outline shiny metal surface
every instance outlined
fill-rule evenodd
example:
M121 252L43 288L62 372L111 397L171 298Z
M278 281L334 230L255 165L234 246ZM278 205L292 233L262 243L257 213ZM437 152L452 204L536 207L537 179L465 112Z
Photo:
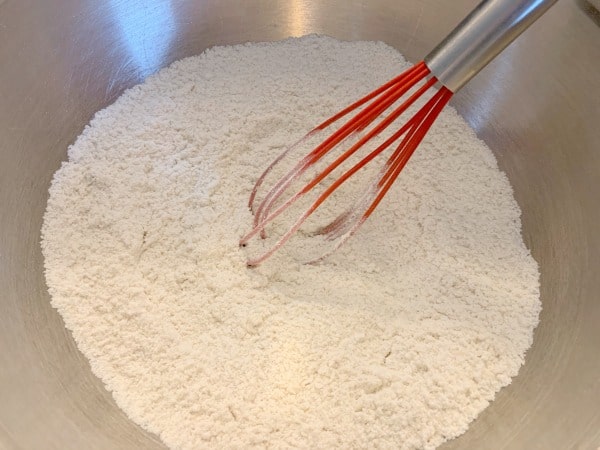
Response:
M259 40L270 40L313 32L324 33L343 39L371 39L387 41L413 60L420 59L476 5L472 0L405 0L263 0L243 1L221 0L174 1L113 0L0 0L0 449L160 449L163 444L124 417L91 371L56 312L50 306L44 282L39 233L50 179L66 155L66 149L97 110L111 103L123 90L176 59L198 53L209 46ZM600 130L597 119L600 108L600 29L575 0L561 0L452 99L454 104L495 152L512 183L523 212L523 236L541 267L543 311L534 344L518 377L473 424L467 433L443 447L447 449L596 449L600 444L600 232Z
M432 73L442 84L452 92L456 92L550 8L557 0L483 0L425 58L425 62Z

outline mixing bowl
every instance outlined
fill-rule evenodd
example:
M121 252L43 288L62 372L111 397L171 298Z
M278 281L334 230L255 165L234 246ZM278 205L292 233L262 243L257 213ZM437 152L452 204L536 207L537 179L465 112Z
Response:
M44 280L39 234L51 176L66 157L66 150L95 112L111 103L125 90L176 59L197 54L211 46L321 33L348 40L383 40L414 60L419 59L475 5L474 0L291 0L285 1L171 0L0 0L0 447L10 449L163 449L159 440L128 420L93 374L58 315L51 307ZM562 0L453 99L453 104L494 151L512 184L523 213L523 238L540 265L543 309L533 343L520 374L476 420L467 433L443 446L448 449L596 449L600 444L600 298L600 121L600 27L592 6L573 0Z

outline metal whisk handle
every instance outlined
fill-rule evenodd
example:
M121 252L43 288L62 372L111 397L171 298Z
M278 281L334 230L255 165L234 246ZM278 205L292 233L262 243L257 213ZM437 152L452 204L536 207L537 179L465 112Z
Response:
M453 92L457 91L473 77L507 46L552 6L557 0L483 0L450 34L428 54L424 61L433 75L447 88Z

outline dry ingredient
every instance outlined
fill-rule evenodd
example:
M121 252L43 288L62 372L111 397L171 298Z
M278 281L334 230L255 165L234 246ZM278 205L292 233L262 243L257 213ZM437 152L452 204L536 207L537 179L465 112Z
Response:
M309 36L280 42L219 47L173 64L127 92L115 103L97 114L69 150L69 159L54 176L42 231L46 278L52 300L94 371L129 417L176 449L331 448L431 449L460 434L520 369L540 312L537 266L521 240L519 210L506 177L499 171L493 155L451 107L443 113L376 214L342 250L318 266L299 266L283 254L258 269L248 270L237 241L252 221L246 203L251 184L275 155L319 121L408 67L404 59L392 48L376 42L341 42L327 37Z

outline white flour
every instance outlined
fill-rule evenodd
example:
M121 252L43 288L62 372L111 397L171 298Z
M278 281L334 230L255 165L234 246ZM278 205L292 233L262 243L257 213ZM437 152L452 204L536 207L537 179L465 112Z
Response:
M237 242L252 222L245 202L255 179L276 154L318 122L406 68L407 64L399 54L382 43L344 43L328 38L312 36L275 43L216 48L172 65L124 94L115 104L98 113L69 151L69 159L54 176L42 233L47 282L54 303L84 354L121 407L134 421L158 435L169 447L186 449L305 448L433 448L462 432L519 370L540 313L537 266L521 240L519 210L506 177L498 170L493 155L451 107L442 114L384 202L355 238L321 266L301 266L275 258L258 269L248 270Z

